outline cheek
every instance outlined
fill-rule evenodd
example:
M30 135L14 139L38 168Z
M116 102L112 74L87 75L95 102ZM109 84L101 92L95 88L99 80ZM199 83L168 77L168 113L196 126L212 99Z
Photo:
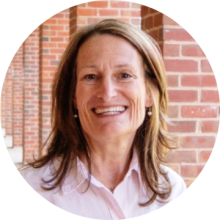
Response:
M81 85L78 85L76 88L75 96L76 98L76 103L79 109L81 105L85 102L86 102L86 100L88 96L89 93L87 93L85 88Z
M139 123L143 121L145 116L145 103L146 97L145 90L141 90L141 92L139 88L136 89L136 94L133 94L133 96L131 105L131 116L134 123Z

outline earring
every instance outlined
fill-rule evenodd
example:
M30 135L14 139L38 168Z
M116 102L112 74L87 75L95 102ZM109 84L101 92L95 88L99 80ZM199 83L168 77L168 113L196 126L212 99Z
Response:
M78 118L78 115L76 114L74 114L74 118Z
M151 116L152 115L152 111L151 106L148 110L147 114L149 115L147 116Z

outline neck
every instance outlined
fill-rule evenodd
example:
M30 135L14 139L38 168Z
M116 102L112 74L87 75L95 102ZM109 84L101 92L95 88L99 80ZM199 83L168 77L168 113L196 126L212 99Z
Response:
M132 145L134 137L132 136L126 138L120 139L116 139L101 141L93 139L86 137L88 145L89 145L91 162L91 171L93 176L102 183L113 192L114 188L123 180L129 168L130 163L132 155ZM81 158L84 164L87 165L85 158Z

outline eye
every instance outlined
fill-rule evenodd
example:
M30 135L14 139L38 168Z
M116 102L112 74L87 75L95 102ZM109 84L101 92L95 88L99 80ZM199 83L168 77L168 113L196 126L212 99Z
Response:
M121 73L119 76L119 79L124 80L128 80L132 78L133 76L131 74L124 72L125 73Z
M85 75L83 79L87 81L92 81L97 79L97 76L94 74L87 74L86 77Z
M130 78L132 76L127 73L122 73L121 76L121 78Z

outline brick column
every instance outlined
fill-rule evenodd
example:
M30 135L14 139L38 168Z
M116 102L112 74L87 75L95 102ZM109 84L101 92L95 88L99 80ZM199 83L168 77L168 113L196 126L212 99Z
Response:
M141 28L153 37L157 42L161 48L162 50L163 42L163 19L164 15L157 11L151 8L145 6L141 6L141 18L142 16L141 24Z
M51 88L54 76L56 72L57 67L61 57L68 43L69 39L69 9L61 12L55 15L43 23L40 28L40 98L40 121L41 119L40 126L42 128L41 135L42 136L41 143L43 144L47 138L51 130L51 120L50 116L51 110Z
M6 94L6 79L5 79L2 87L1 96L1 126L4 131L3 135L5 135L6 119L6 104L5 106L6 102L5 104L6 100L5 98Z
M18 50L15 55L13 61L13 81L14 79L13 86L13 147L21 147L23 143L23 44Z
M77 29L77 6L73 6L75 7L71 7L69 10L69 27L70 29L69 28L70 34L70 39L72 35Z
M24 44L24 130L23 153L23 158L24 162L33 160L33 155L38 158L40 146L39 139L40 139L39 134L40 130L39 123L39 27L25 40Z
M179 144L178 149L169 153L167 158L169 165L183 177L189 186L199 174L203 168L209 157L214 144L218 128L219 106L219 96L216 83L215 78L208 61L200 47L188 33L180 26L168 17L148 7L142 6L141 11L142 19L142 28L152 35L159 42L163 54L167 75L169 99L169 116L176 126L169 126L169 130L175 133L179 138Z
M13 69L12 65L10 65L6 74L6 76L4 81L5 89L5 134L6 136L10 136L13 135L12 125L13 113L13 79L12 75Z

